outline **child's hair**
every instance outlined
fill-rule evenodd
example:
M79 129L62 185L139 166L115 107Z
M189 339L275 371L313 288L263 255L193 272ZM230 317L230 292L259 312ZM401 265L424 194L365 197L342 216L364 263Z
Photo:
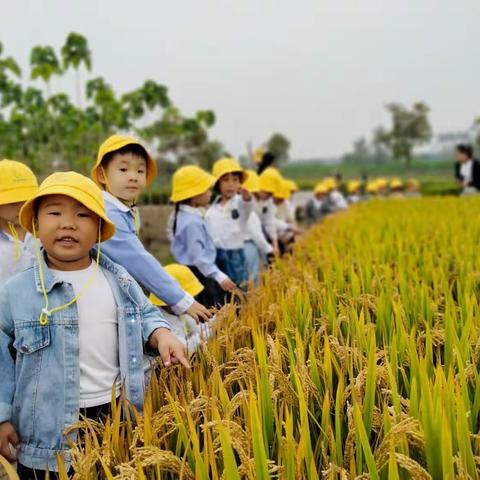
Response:
M148 163L148 154L144 147L138 144L128 144L123 147L111 152L106 153L102 159L101 164L105 169L116 154L123 155L130 154L139 157L143 159Z
M456 147L456 151L465 155L469 158L472 158L473 156L473 149L471 145L467 144L458 144Z

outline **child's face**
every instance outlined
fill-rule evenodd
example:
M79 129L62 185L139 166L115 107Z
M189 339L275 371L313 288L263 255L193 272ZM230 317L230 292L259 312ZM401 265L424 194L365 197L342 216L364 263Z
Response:
M316 193L315 195L316 199L320 201L325 199L327 195L328 194L322 193Z
M120 199L129 202L133 202L140 194L146 186L147 174L147 165L145 159L139 156L129 153L127 154L117 154L112 158L106 167L103 167L104 173L100 168L98 176L99 180L111 194ZM105 180L104 172L107 178Z
M63 195L48 195L40 199L36 220L38 237L47 253L48 265L53 268L66 271L87 268L91 262L89 252L98 239L99 217L73 198Z
M219 190L222 197L226 199L229 199L235 196L239 191L241 187L241 178L240 174L236 173L229 173L222 176L219 181Z
M264 191L259 191L257 195L258 195L258 200L263 201L267 200L272 197L272 194L268 192Z
M24 203L25 202L14 203L10 204L0 205L0 219L6 222L13 223L11 224L18 225L19 223L19 214L20 210Z
M468 160L468 156L463 152L456 150L455 152L455 156L456 160L460 163L466 163Z
M207 191L190 199L190 205L193 207L206 207L210 202L212 194L211 190L207 190Z

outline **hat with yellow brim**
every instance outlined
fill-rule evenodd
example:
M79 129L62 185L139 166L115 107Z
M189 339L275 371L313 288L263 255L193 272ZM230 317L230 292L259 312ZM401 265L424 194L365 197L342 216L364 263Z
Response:
M216 178L196 165L189 165L180 168L175 172L172 178L172 192L170 200L175 203L180 202L204 193L208 191L216 183Z
M259 177L260 183L260 190L269 193L274 194L274 193L283 179L280 173L277 169L273 167L269 167L262 172Z
M258 174L253 170L247 170L246 172L248 176L247 179L243 185L244 188L251 193L256 193L260 191L260 182Z
M97 159L95 164L91 170L91 177L98 186L103 187L98 177L98 171L100 168L105 155L116 151L128 145L136 145L143 149L147 162L147 167L146 184L147 186L151 184L157 175L157 165L154 159L150 155L143 145L139 141L133 137L116 134L109 137L100 147L97 155Z
M241 181L242 185L247 179L248 175L236 159L229 157L225 157L216 161L213 166L212 171L213 176L215 177L217 181L223 176L230 173L241 173Z
M165 266L165 271L178 282L183 290L190 295L194 297L203 291L204 287L190 269L186 266L178 264L172 264ZM160 299L151 292L149 299L152 304L162 307L167 305L164 301Z
M290 186L286 180L282 179L278 182L277 183L277 187L273 194L274 198L282 200L286 200L290 198L292 195L291 191Z
M329 189L327 185L322 182L321 182L317 184L314 189L314 194L327 194L329 191Z
M115 232L115 226L107 216L104 202L101 190L92 180L76 172L58 172L52 174L45 179L40 186L36 194L25 203L20 211L19 218L21 227L33 234L34 232L33 224L35 213L35 203L39 198L50 195L64 195L73 198L95 214L101 219L101 227L100 240L105 241L111 238Z
M0 205L24 202L33 196L38 191L38 182L33 172L23 163L16 161L5 159L0 161Z

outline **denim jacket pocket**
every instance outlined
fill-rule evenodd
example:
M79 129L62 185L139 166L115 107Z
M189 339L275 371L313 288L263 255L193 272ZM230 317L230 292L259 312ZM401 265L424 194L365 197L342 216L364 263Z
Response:
M20 353L26 355L34 353L50 344L50 333L49 326L42 326L36 321L34 322L27 322L19 324L15 328L15 340L13 344L14 348Z

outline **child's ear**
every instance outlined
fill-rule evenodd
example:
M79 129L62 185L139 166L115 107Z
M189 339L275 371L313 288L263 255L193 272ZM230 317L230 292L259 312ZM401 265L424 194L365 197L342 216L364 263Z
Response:
M103 186L107 185L106 184L106 177L104 168L100 164L100 166L96 171L97 178L99 183Z

